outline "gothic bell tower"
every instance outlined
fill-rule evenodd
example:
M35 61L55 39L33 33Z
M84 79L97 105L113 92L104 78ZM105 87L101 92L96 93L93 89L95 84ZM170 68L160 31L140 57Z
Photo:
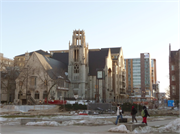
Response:
M73 91L71 95L78 95L78 98L82 99L87 97L87 88L88 70L88 44L86 44L85 39L85 33L82 29L82 31L78 30L79 31L74 30L76 31L73 31L72 41L72 45L69 41L69 55L68 72L68 77L71 82L71 87L72 91Z

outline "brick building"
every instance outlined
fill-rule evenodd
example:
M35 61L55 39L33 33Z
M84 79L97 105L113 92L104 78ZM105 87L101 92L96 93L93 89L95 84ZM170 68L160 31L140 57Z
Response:
M177 100L178 102L179 98L179 93L180 81L179 83L180 79L180 49L176 51L171 51L171 44L169 44L169 72L170 88L170 99Z

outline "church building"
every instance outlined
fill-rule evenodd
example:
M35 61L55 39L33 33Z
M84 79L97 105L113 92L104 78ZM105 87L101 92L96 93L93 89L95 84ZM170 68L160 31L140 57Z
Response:
M123 52L122 47L109 48L93 49L89 49L89 45L86 43L85 36L85 31L75 30L72 37L72 43L69 42L69 50L60 50L50 51L52 58L61 62L65 65L68 71L68 78L70 82L69 86L69 90L64 98L64 99L68 99L76 97L80 99L91 100L95 100L98 102L110 102L117 101L121 99L126 97L126 72L125 68Z

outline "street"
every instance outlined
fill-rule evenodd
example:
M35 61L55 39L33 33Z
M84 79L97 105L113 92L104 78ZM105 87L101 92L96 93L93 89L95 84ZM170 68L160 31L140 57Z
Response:
M14 125L16 126L1 125L1 134L60 134L58 133L67 134L114 134L114 132L108 132L109 129L113 127L115 127L115 125L110 125L92 126L81 126L77 125L63 126L56 127L42 126L28 126ZM167 124L176 118L173 117L165 120L163 120L163 119L159 121L154 121L148 122L148 126L166 125ZM178 134L176 133L169 133L172 134ZM146 134L148 134L147 132Z

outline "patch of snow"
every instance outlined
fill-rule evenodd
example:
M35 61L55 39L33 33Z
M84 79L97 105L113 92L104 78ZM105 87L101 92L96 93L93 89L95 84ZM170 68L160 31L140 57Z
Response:
M65 72L65 75L68 76L68 72Z
M163 133L167 132L165 133L175 132L179 133L180 131L180 118L178 118L170 122L166 125L162 127L157 128L153 128L148 126L144 127L135 128L133 132L136 133L151 133L154 132ZM158 125L155 126L158 127Z
M65 78L61 76L57 76L59 77L58 78L63 79Z
M28 126L60 126L60 124L58 122L54 121L42 121L38 122L29 122L25 124Z
M114 124L110 121L108 121L104 120L106 121L100 120L90 119L92 120L88 120L74 121L76 120L66 121L62 122L62 125L66 126L71 125L110 125Z
M119 126L111 128L107 131L112 132L116 132L125 133L129 133L131 131L127 130L127 129L125 125L119 125Z
M159 132L179 132L180 130L180 118L175 119L174 121L172 121L163 127L158 128Z
M16 125L20 125L20 122L9 122L1 124L4 125L10 125L11 126Z
M7 121L7 118L0 117L0 122Z
M77 123L77 121L73 120L69 121L66 121L62 122L62 125L66 126L71 125L73 125Z
M134 129L133 132L133 133L137 134L142 133L150 133L159 131L155 128L151 128L153 127L145 126L147 127L139 127Z

